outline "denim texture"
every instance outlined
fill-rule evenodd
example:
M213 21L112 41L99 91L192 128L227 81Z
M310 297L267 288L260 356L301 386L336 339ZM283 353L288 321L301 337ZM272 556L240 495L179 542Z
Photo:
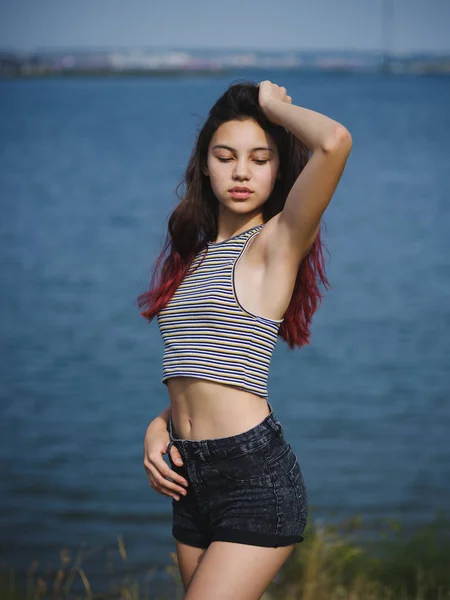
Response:
M249 430L230 437L199 440L189 440L177 438L171 417L169 423L170 446L175 443L185 463L180 467L174 464L169 454L170 467L188 480L187 496L180 495L180 500L172 500L173 519L172 534L177 540L196 547L207 548L212 541L227 541L269 547L283 546L303 541L303 532L307 523L308 501L304 478L297 458L290 445L285 438L283 428L268 401L270 413L264 420Z

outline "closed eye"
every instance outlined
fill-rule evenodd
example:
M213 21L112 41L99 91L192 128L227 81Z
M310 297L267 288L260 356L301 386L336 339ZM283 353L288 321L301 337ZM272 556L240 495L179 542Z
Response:
M217 157L220 162L228 162L233 159L230 158L226 158L228 159ZM266 163L268 162L267 158L266 160L255 160L256 163L261 165Z

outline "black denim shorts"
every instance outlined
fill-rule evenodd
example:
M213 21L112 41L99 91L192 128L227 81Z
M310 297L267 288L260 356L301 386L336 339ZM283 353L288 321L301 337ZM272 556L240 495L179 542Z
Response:
M177 439L171 417L169 423L170 446L175 443L185 463L181 467L174 464L169 454L170 467L189 481L186 497L180 494L180 500L172 499L173 520L172 535L182 543L206 549L212 541L225 541L270 547L284 546L303 541L303 532L306 526L308 506L306 489L300 465L290 445L285 439L282 426L268 401L270 413L264 420L249 430L230 437L199 440Z

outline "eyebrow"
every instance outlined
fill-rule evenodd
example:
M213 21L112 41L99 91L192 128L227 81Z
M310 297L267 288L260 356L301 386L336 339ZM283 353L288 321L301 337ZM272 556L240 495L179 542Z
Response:
M272 153L274 153L274 151L269 147L263 146L259 146L261 147L255 147L250 150L251 152L256 151L268 151ZM226 149L231 151L232 152L233 152L237 151L233 148L229 146L221 144L218 145L215 145L212 149L212 150L220 148Z

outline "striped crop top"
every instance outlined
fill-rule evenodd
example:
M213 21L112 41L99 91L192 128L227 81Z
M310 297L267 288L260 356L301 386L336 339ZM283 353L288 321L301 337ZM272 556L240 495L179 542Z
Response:
M186 275L169 302L157 315L158 324L164 343L163 370L162 382L166 385L169 377L184 376L201 378L234 386L268 398L267 385L270 362L276 344L279 327L284 319L274 320L256 315L243 308L237 297L234 282L234 270L250 239L260 231L265 224L260 224L222 242L208 242L206 254L203 249L194 259L192 265L195 270Z

